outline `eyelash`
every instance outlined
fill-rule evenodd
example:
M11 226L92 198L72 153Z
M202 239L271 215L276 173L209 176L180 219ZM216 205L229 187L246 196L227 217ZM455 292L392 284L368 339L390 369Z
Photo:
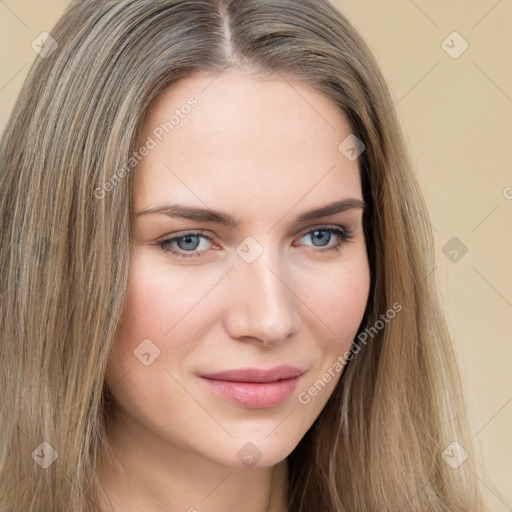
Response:
M165 253L171 253L182 258L201 257L205 251L200 252L186 251L174 248L171 248L170 244L188 236L204 237L214 245L213 239L203 231L190 231L168 239L164 239L155 244ZM318 253L325 253L333 251L339 252L342 245L354 237L346 230L338 227L326 226L321 226L305 232L298 237L300 238L313 233L316 231L323 231L338 236L338 241L335 245L324 248L314 248L313 252Z

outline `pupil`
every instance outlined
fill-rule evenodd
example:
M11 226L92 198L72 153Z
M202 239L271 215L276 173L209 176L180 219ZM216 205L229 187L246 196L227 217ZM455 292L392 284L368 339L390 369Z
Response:
M325 242L318 245L326 245L329 241L331 234L324 230L317 230L313 232L314 238L318 241L322 242L322 238L323 240L324 238ZM324 234L322 235L318 235L319 233Z
M178 243L179 248L183 250L192 250L196 249L199 244L199 237L194 235L188 235L190 236L185 236L180 238L177 243ZM181 242L185 241L185 243Z

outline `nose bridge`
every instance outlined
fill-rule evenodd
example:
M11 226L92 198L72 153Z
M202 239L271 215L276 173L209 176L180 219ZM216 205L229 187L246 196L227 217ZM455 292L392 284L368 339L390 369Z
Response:
M278 249L250 247L247 253L240 252L245 247L241 244L232 274L232 281L231 286L232 300L228 316L230 320L228 326L233 337L253 337L265 342L277 342L285 339L296 329L298 320L295 297L289 288L293 289L293 283L287 283L290 279ZM254 250L259 254L251 261L255 255ZM251 257L246 256L253 250Z

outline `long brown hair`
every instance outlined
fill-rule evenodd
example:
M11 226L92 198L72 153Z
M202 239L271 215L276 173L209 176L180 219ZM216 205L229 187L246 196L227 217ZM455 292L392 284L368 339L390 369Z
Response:
M74 0L51 34L57 43L35 62L19 96L1 142L0 202L0 285L2 305L0 316L0 431L0 509L6 512L98 511L101 485L98 476L98 454L109 447L104 425L110 397L105 385L106 365L126 296L130 246L131 172L125 166L136 149L145 115L154 97L179 80L198 72L216 74L233 67L311 84L343 112L365 148L359 159L364 199L369 206L364 223L372 279L369 301L358 338L338 385L319 417L289 457L289 512L339 511L485 511L473 474L472 451L450 339L433 280L434 259L431 227L386 83L368 47L348 20L327 0ZM443 452L452 442L471 456L457 468L444 461ZM401 310L382 327L375 327L395 303ZM112 184L113 173L124 167L124 172Z

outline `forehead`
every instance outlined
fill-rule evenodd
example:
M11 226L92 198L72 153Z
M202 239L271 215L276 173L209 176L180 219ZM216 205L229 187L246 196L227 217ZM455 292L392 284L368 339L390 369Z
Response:
M218 76L209 74L193 76L178 82L158 96L152 104L146 116L141 139L141 146L150 138L156 143L138 165L134 177L134 200L137 208L175 198L178 194L183 202L183 194L192 200L194 195L210 206L238 197L250 197L256 201L260 195L267 201L276 201L285 196L298 199L306 194L313 199L319 193L323 199L337 199L341 196L361 197L358 163L347 159L338 146L353 131L345 117L330 99L310 86L287 77L263 78L250 76L236 72L225 72Z

